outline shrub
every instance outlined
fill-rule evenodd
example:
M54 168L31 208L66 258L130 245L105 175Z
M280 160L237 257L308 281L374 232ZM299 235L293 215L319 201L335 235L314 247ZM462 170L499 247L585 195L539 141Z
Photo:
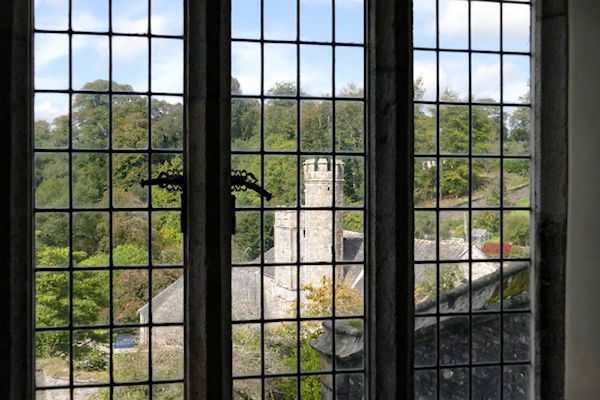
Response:
M500 253L500 243L496 242L485 242L482 247L482 251L486 254L492 256L498 256ZM513 245L509 243L504 243L502 247L503 247L503 257L507 257L511 252Z
M530 228L530 217L528 212L512 212L505 215L503 228L504 232L504 241L520 246L529 246Z

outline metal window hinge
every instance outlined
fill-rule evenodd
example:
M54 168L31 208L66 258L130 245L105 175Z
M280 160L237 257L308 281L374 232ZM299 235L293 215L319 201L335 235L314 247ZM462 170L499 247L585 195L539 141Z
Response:
M172 193L180 192L182 212L181 213L181 232L186 232L186 224L187 198L185 189L186 185L186 181L182 170L168 170L159 173L158 177L140 181L142 187L155 185ZM244 170L233 170L231 177L231 192L245 191L249 189L254 191L264 198L268 201L272 198L272 194L260 186L255 175ZM235 195L231 194L231 203L233 216L232 221L232 234L235 233Z

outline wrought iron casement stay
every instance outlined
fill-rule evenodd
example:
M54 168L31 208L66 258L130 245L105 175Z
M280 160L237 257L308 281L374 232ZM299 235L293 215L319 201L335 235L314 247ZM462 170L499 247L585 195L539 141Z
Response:
M181 169L171 169L162 172L155 178L140 181L142 187L155 185L172 193L181 192L181 202L182 206L181 221L181 232L186 233L186 207L185 178ZM249 189L253 190L268 201L272 199L272 194L257 184L258 180L255 175L245 170L232 170L231 181L231 193L245 191ZM235 207L235 195L231 196L232 207ZM235 219L234 217L231 233L235 233Z
M270 201L272 197L271 193L267 191L257 184L258 180L255 175L245 170L232 170L231 183L231 191L233 192L246 191L247 189L251 189L263 197L268 201Z
M142 187L155 185L167 190L169 192L184 192L185 184L185 180L183 175L182 170L170 170L159 173L158 177L146 180L141 180L141 185Z
M140 181L142 187L154 185L158 186L170 192L185 192L185 179L181 170L170 170L162 172L155 178ZM231 178L231 191L233 192L246 191L247 189L251 189L263 197L268 201L272 198L272 194L257 184L258 181L255 175L245 170L233 170Z

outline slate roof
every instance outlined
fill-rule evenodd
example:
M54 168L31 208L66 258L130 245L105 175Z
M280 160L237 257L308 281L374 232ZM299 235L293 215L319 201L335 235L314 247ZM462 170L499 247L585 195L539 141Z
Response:
M344 230L343 233L343 261L364 261L364 237L363 233L356 232Z
M445 260L468 260L468 245L466 242L462 243L450 243L442 241L440 244L440 259ZM414 242L414 254L415 260L434 260L436 252L436 242L431 240L415 239ZM473 259L483 259L487 258L485 254L481 250L474 246L472 246L472 255Z
M463 260L468 261L469 256L468 247L468 243L449 243L441 241L439 247L441 260ZM472 270L472 279L474 280L493 272L498 269L498 263L485 261L488 257L473 243L471 251L473 261L482 260L477 264L477 268ZM414 257L416 261L424 261L431 260L433 264L436 257L436 242L430 240L414 239ZM415 283L418 284L425 279L425 268L415 268ZM465 272L468 277L468 265L464 263Z
M184 286L184 282L183 275L174 282L162 291L152 299L153 310L160 308L164 303L170 300L172 295L177 296L179 292L183 291ZM137 313L142 314L147 317L148 313L148 309L149 303L147 303L136 311ZM179 300L179 296L175 299Z

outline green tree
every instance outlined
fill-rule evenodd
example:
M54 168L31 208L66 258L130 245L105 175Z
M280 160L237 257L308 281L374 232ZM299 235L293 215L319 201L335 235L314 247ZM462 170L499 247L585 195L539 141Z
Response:
M34 176L35 200L36 206L41 207L64 207L68 206L69 202L68 181L69 177L68 157L66 153L44 153L36 155L35 160L35 178Z
M414 166L414 200L416 204L426 201L435 199L436 195L436 181L437 173L436 162L431 159L416 158Z
M87 271L83 270L74 273L73 282L73 320L76 325L92 325L106 322L108 318L108 273L104 271ZM51 327L64 326L68 324L69 297L69 273L51 271L36 274L36 325L40 327ZM43 336L43 340L36 342L36 357L59 357L66 358L69 353L69 342L68 337L60 332L54 332ZM94 348L87 346L74 346L73 353L76 368L95 368L99 366L88 364ZM105 331L83 330L77 334L80 341L104 342L108 341L108 335ZM56 265L63 265L67 260L61 260L55 259ZM64 253L66 259L68 256L68 248Z
M362 102L352 101L340 101L336 103L335 123L336 131L336 148L340 151L364 151L364 107ZM362 96L362 90L353 94L357 96Z
M73 146L76 148L99 149L103 149L108 147L109 132L110 128L109 123L109 100L108 95L91 93L89 94L79 94L74 97L73 106ZM108 89L108 81L104 80L97 80L83 85L84 90L104 91ZM114 83L114 89L119 90L132 90L131 86Z
M77 153L72 156L73 174L73 180L72 184L74 204L79 207L91 207L106 206L104 198L108 190L108 158L105 154L97 153Z
M142 149L148 147L148 113L147 100L146 96L128 95L113 96L112 106L113 112L112 116L113 144L116 148L127 149Z
M38 148L66 148L68 144L68 116L59 116L52 121L52 123L42 120L36 121L34 125L35 139L35 146Z
M163 149L183 149L183 103L176 103L172 104L166 101L153 98L151 104L152 136L152 147Z
M296 146L296 138L297 104L296 100L290 99L273 99L265 102L264 109L264 117L265 145L268 149L287 150L293 150ZM266 94L277 96L296 96L296 85L292 82L277 82L274 87L269 90Z
M509 114L507 120L507 125L504 130L505 134L504 136L505 152L509 154L527 154L530 150L531 122L531 113L529 107L519 107ZM520 97L520 100L526 103L531 103L531 98L529 90L527 93Z
M500 218L498 212L485 211L487 212L481 212L473 217L473 224L474 228L478 228L485 229L492 233L498 233L500 228Z
M258 149L260 145L260 102L255 99L233 99L231 107L231 130L232 148L238 150ZM231 84L231 92L233 95L242 94L240 83L236 78L232 77Z
M531 227L530 222L530 214L526 211L516 211L505 214L503 223L504 241L520 246L529 246L530 231Z
M236 149L254 149L259 147L260 133L260 104L258 100L250 99L233 99L231 109L231 136L233 143L232 147Z
M122 270L115 279L114 290L113 294L114 298L114 311L115 319L122 323L139 323L140 318L137 312L143 306L148 303L149 289L149 281L147 271L133 270ZM153 288L153 296L155 296L182 276L182 269L164 269L158 273L154 273L152 282Z
M300 122L302 149L305 150L322 151L331 150L332 146L332 125L333 121L331 103L323 101L303 101L301 108L301 118Z

